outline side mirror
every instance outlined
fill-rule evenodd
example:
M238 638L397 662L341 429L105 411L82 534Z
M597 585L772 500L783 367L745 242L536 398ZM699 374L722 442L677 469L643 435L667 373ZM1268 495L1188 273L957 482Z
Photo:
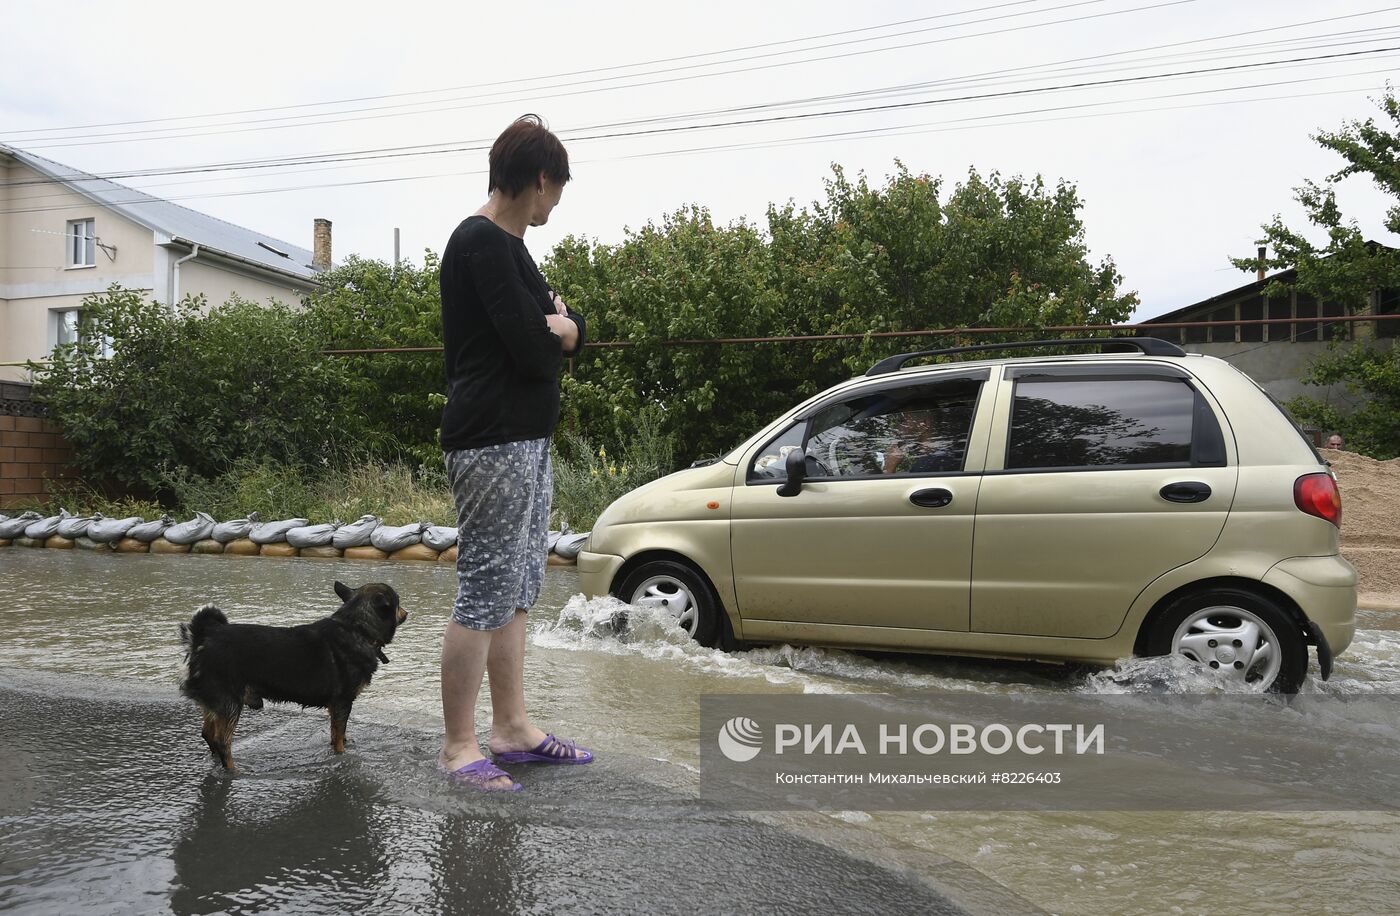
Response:
M777 495L781 497L788 497L795 496L801 491L803 482L806 476L806 456L804 450L796 448L788 453L785 460L786 481L777 488Z

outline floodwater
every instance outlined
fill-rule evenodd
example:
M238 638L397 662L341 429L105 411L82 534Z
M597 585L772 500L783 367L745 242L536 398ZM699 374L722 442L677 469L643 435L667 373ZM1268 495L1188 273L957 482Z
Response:
M637 617L625 641L612 635L612 603L580 599L573 570L553 569L531 621L526 694L536 721L595 750L599 759L586 768L515 768L527 791L517 796L484 795L447 784L432 767L441 728L437 684L438 652L456 577L445 565L208 556L155 556L6 548L0 559L0 909L40 912L377 912L756 911L1160 913L1394 912L1400 909L1400 814L1385 812L780 812L746 815L707 809L697 798L699 696L706 693L873 693L907 687L992 693L1120 690L1120 679L1071 668L776 647L731 654L702 649L660 619ZM199 714L176 690L182 656L175 627L203 603L216 602L233 621L291 625L334 609L333 580L393 584L410 614L372 685L354 706L345 756L330 753L325 713L277 706L245 713L233 748L244 773L231 779L213 768L199 734ZM1362 613L1359 633L1323 692L1400 692L1400 614Z

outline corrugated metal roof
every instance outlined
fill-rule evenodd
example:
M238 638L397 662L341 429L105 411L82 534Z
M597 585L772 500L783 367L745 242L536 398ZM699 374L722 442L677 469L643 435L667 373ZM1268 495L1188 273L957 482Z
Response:
M312 251L231 223L17 148L0 143L0 151L46 177L61 182L74 191L156 232L200 245L215 252L233 256L265 268L305 280L314 280L319 272L311 266L313 255Z

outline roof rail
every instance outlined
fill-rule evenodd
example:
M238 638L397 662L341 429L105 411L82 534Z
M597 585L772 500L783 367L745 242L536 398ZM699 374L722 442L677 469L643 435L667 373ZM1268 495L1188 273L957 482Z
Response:
M1139 338L1098 338L1051 340L973 345L960 347L909 352L887 358L877 363L866 372L865 376L873 376L895 372L901 369L906 362L916 358L998 350L1069 346L1108 346L1120 351L1124 348L1134 349L1145 355L1158 356L1185 356L1186 352L1176 344L1157 338L1143 337Z

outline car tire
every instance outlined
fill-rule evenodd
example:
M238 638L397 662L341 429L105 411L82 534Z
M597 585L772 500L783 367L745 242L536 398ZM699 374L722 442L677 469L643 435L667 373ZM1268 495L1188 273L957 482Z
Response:
M1147 654L1155 656L1181 654L1228 677L1238 679L1263 692L1295 694L1305 679L1308 663L1307 647L1302 630L1295 619L1271 600L1245 590L1233 588L1213 588L1181 597L1166 609L1153 624L1147 640Z
M725 631L721 618L723 611L718 598L707 579L685 564L670 560L654 560L643 563L630 572L613 592L614 596L631 605L667 609L676 617L678 623L701 645L712 648L718 647Z

